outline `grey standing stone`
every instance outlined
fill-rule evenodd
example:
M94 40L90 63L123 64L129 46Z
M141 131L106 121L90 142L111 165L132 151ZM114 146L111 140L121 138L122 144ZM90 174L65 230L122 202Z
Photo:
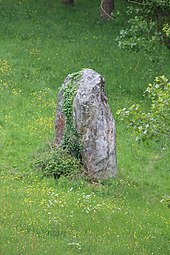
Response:
M96 72L90 69L85 69L79 72L79 77L76 81L77 91L75 94L73 102L73 117L76 129L78 134L79 134L82 145L81 155L83 164L87 174L95 178L107 178L115 176L117 171L116 154L116 135L115 122L108 104L106 96L104 90L104 86L105 82L102 76ZM73 79L70 74L66 79L64 83L60 92L59 92L57 109L55 125L56 129L56 144L59 145L61 144L64 134L65 118L62 110L63 104L63 92L64 87L68 85Z

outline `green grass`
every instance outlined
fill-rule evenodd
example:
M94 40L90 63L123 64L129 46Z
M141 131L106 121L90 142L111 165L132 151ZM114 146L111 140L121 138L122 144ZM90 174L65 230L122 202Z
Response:
M92 186L82 181L72 182L65 179L60 180L57 187L53 180L41 180L34 175L25 177L16 175L12 177L5 175L2 179L2 186L1 197L3 201L1 211L2 215L3 229L1 237L3 244L2 254L38 254L42 253L53 254L153 254L168 254L168 224L169 208L165 205L153 200L149 201L150 197L145 197L138 185L121 178L103 184Z
M170 162L168 157L156 160L164 155L159 144L153 143L146 145L132 145L134 142L125 126L116 119L117 129L117 141L118 173L116 179L94 184L88 184L85 180L81 179L71 181L63 178L57 182L52 179L44 179L30 167L31 157L39 147L43 146L54 138L54 132L53 127L58 89L67 75L86 67L94 69L103 75L106 81L106 91L114 117L117 109L128 106L133 102L145 103L142 95L148 83L153 81L154 77L163 74L170 79L170 53L163 44L158 47L157 52L143 53L126 52L119 49L115 40L121 27L126 23L126 1L117 1L117 8L120 12L119 17L113 22L101 22L99 15L99 1L76 1L75 7L69 8L61 5L60 1L6 0L0 0L0 140L1 202L1 255L64 254L73 255L77 254L114 255L136 254L143 255L169 255L169 209L166 203L160 203L161 197L170 195L169 174L169 168Z

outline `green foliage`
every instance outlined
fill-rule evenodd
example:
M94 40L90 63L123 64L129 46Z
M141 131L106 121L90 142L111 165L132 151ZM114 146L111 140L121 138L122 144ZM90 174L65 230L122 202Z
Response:
M170 1L168 0L137 0L135 1L131 1L130 3L132 4L132 8L135 7L138 11L139 12L143 12L144 15L154 15L159 13L164 15L164 13L168 13L168 12L170 9Z
M162 30L163 32L167 37L170 36L170 26L167 22L166 25L165 23Z
M170 1L168 0L144 0L143 2L144 6L143 4L143 9L145 9L149 14L149 12L153 14L159 13L158 12L163 14L164 12L168 12L170 9Z
M170 49L170 26L167 22L166 24L164 24L162 29L164 42L168 49ZM169 21L170 23L170 20Z
M120 110L117 113L121 118L123 120L128 124L128 126L133 128L135 137L139 141L143 141L154 138L157 139L161 136L170 137L170 82L164 76L160 76L155 79L153 84L150 83L147 88L144 95L149 97L151 103L149 112L143 112L141 106L138 104L133 104L131 107Z
M158 35L159 34L155 32L155 29L156 25L154 21L148 21L142 16L135 16L135 17L128 20L128 28L122 29L121 29L118 38L117 36L118 47L122 49L139 51L139 50L143 49L149 51L155 46L159 39Z
M75 73L69 78L71 78L71 82L63 89L63 96L64 100L63 105L63 110L65 117L65 119L64 136L62 145L64 149L66 149L73 155L78 158L80 158L81 144L80 138L79 135L76 130L75 123L73 116L73 101L75 94L77 90L77 86L76 82L79 78L80 74L79 73Z
M81 171L81 165L79 160L69 155L69 153L65 150L58 148L58 149L47 151L46 152L38 155L34 161L33 165L35 169L40 171L42 172L44 176L53 176L57 179L61 177L62 176L68 177L72 177L78 175Z
M127 15L130 17L125 28L121 29L118 38L117 36L118 47L122 49L138 51L142 49L149 51L157 46L160 40L161 42L162 27L164 33L167 31L168 27L163 25L167 19L168 15L170 11L170 0L153 0L151 1L145 0L143 1L131 1L131 5L127 9Z

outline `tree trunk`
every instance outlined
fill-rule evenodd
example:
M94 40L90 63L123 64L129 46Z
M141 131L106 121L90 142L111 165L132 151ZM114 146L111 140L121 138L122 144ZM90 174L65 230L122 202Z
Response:
M68 5L74 5L74 0L63 0L63 4Z
M114 9L114 0L101 0L100 10L101 12L101 16L103 19L104 20L108 20L112 18L112 17L111 15Z

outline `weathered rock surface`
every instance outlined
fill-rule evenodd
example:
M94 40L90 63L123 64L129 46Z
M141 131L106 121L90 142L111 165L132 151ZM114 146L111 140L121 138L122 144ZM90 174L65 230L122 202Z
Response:
M85 69L79 72L79 77L76 81L77 91L74 96L73 103L73 117L76 129L78 134L79 134L82 145L81 155L83 164L85 168L87 174L93 177L98 178L106 178L115 176L117 171L116 158L116 139L115 122L109 107L106 96L104 92L104 80L102 76L96 72L90 69ZM63 111L63 104L64 100L63 95L63 89L67 86L72 82L72 76L68 76L65 81L60 92L59 92L57 109L55 126L56 128L56 142L58 145L61 144L64 134L65 121L65 117Z

